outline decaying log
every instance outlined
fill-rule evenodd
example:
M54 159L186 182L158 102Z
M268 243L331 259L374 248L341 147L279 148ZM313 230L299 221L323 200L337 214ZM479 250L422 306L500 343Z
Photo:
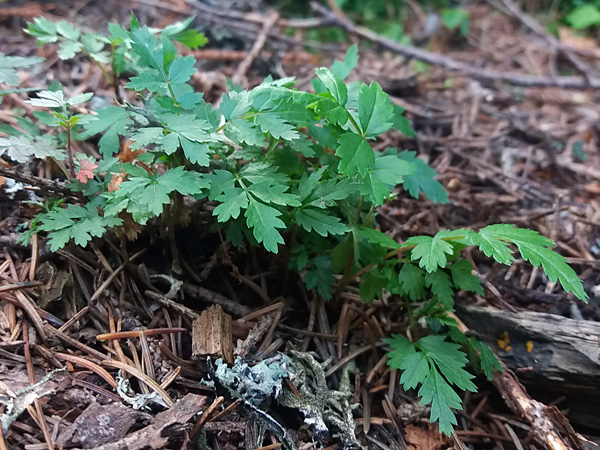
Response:
M597 418L597 409L600 404L600 323L582 320L575 320L551 314L524 311L515 313L471 306L459 306L458 315L476 336L487 344L509 369L514 371L534 396L542 395L544 401L553 400L562 395L566 397L565 402L559 406L569 408L569 419L573 422L600 429L600 424Z

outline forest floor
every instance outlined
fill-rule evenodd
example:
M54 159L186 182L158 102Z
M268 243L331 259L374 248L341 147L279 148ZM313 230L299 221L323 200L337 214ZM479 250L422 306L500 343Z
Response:
M443 437L428 423L429 409L398 385L399 374L387 366L384 338L400 331L406 322L404 305L390 297L363 305L356 286L350 286L330 303L304 291L297 279L264 264L264 255L253 250L244 255L230 254L216 242L189 243L184 230L178 237L184 274L177 280L170 272L169 252L159 237L144 234L128 245L129 258L138 269L125 264L119 249L101 240L86 249L70 247L51 255L42 238L34 249L16 244L20 226L36 212L9 189L10 181L1 176L0 201L0 388L4 401L15 395L22 413L5 429L0 448L18 449L71 448L134 449L189 448L201 434L210 448L251 448L259 426L287 428L299 448L347 448L351 433L364 448L396 449L473 448L543 448L535 418L514 408L516 381L509 386L478 379L479 393L465 395L454 439ZM258 84L266 76L297 76L299 87L307 88L315 67L330 65L335 58L342 59L348 45L315 43L305 38L309 29L327 24L343 30L360 47L360 60L349 80L377 81L405 111L417 133L412 139L391 131L375 144L376 151L391 147L413 150L437 170L451 202L440 205L402 195L377 215L382 230L396 240L465 226L476 229L495 223L510 223L536 230L552 239L581 277L591 301L583 304L519 260L510 268L500 267L478 252L468 254L485 287L485 297L469 294L457 299L457 317L483 339L527 388L526 408L541 404L561 439L554 448L584 448L577 433L599 443L600 369L600 290L600 151L600 46L593 39L577 36L565 29L558 40L531 24L527 15L493 7L496 2L479 2L471 7L468 35L442 28L419 47L402 46L356 27L351 19L316 7L312 24L281 18L270 31L263 28L270 11L265 6L251 10L236 2L217 8L191 1L75 1L59 2L0 1L0 49L7 54L45 57L42 71L22 75L30 86L45 86L58 79L72 95L88 91L110 100L114 95L98 68L82 55L70 63L59 60L54 46L35 47L35 39L22 33L27 21L41 15L53 20L66 19L87 30L105 31L107 20L127 25L132 9L143 24L162 27L191 15L209 38L208 47L192 52L199 64L193 83L209 102L218 102L227 88L226 80L237 74L246 88ZM353 408L356 430L343 429L317 438L307 431L300 412L271 404L263 420L203 383L208 367L191 359L192 322L216 325L229 320L235 352L248 363L277 360L279 352L312 352L321 361L330 361L324 370L326 384L315 386L315 394L347 393L345 408ZM115 392L125 373L142 382L133 386L149 396L158 391L178 402L163 411L140 411L125 405ZM25 94L9 94L0 106L0 124L17 125L19 116L33 117ZM171 329L177 333L132 333L129 340L97 341L99 334L137 329ZM62 369L33 391L53 391L33 401L23 389L55 369ZM426 17L415 1L413 29L408 31L416 36ZM282 446L272 431L262 444L264 449ZM269 33L265 43L251 50L263 31ZM216 302L223 310L206 309ZM496 323L486 321L499 312ZM251 64L240 74L241 63ZM52 177L42 170L36 176ZM354 363L351 376L345 368Z

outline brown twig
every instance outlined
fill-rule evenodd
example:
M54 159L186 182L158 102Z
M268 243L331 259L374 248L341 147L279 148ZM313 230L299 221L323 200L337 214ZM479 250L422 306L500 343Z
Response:
M72 364L78 365L87 369L93 372L97 375L104 379L108 384L116 390L118 389L118 385L114 379L105 369L98 365L90 361L80 357L73 355L59 352L55 352L54 354L57 358L68 362Z
M240 397L233 402L221 411L213 416L211 419L212 422L217 421L219 418L223 417L234 410L235 409L241 404L243 400Z
M149 290L144 292L144 295L152 299L157 301L163 305L167 307L172 309L182 315L194 320L201 315L182 304L168 298L162 295Z
M55 180L50 180L24 173L20 170L0 165L0 176L2 176L13 179L18 182L24 183L36 187L40 189L41 193L48 193L61 194L67 197L71 197L75 198L74 193L68 188L66 183Z
M189 283L183 283L182 288L186 294L192 297L200 298L210 303L221 306L223 310L232 315L238 317L246 315L250 312L250 308L233 301L230 299L219 293L200 286Z
M133 366L122 363L119 361L112 361L106 360L101 362L104 365L112 368L116 368L129 373L144 383L156 392L163 400L168 407L172 407L174 403L169 395L156 381Z
M566 437L559 432L560 425L569 422L556 408L549 407L537 401L532 399L518 380L515 374L506 367L502 361L500 361L505 371L501 373L495 372L493 382L503 398L508 407L516 413L528 420L531 425L531 431L538 442L552 450L565 450L574 449L581 450L583 447L576 437L567 433ZM556 423L556 419L553 415L559 417L562 424Z
M386 38L366 28L358 26L348 19L337 16L317 2L311 2L311 7L315 13L323 17L330 25L339 27L349 33L360 37L401 55L448 69L461 72L475 79L486 81L506 82L514 85L531 87L535 86L542 87L556 87L568 89L583 89L600 88L600 78L586 79L585 77L569 76L556 77L540 76L539 77L497 72L478 68L450 58L411 46L403 45L395 41Z
M107 355L100 352L71 337L48 324L45 324L44 331L49 333L57 337L64 342L96 358L101 360L107 358Z
M257 57L264 45L270 31L278 20L279 16L278 12L272 12L266 19L261 30L250 51L239 65L235 73L232 78L233 83L237 84L242 83L245 78L245 76L255 58Z
M207 409L202 415L191 431L190 434L190 438L193 439L202 428L216 409L223 403L224 397L220 396L214 400L214 401Z
M13 291L14 290L18 290L26 288L38 287L43 285L44 283L37 281L25 281L23 282L14 283L1 286L0 287L0 293Z
M229 8L220 8L195 0L185 0L192 8L193 12L197 14L197 19L207 24L227 29L243 35L255 37L260 31L259 25L264 24L265 18L262 14L246 13ZM271 40L294 47L310 47L323 51L338 51L341 47L337 44L302 41L278 32L278 30L273 30L267 35ZM190 11L166 2L161 2L153 0L137 0L142 4L189 16ZM282 19L278 25L283 26L291 26L299 28L312 28L316 26L323 26L319 20L309 19L286 20Z
M498 360L502 366L503 372L494 371L492 382L499 392L507 405L513 412L526 419L531 424L531 433L537 441L551 450L582 450L583 448L578 436L570 427L569 422L556 407L547 406L531 398L516 376L505 364L502 360ZM458 323L458 327L464 334L470 330L459 317L453 314Z
M106 333L97 335L96 338L99 341L111 340L115 340L129 338L134 338L139 337L143 334L146 336L150 336L171 333L178 333L188 331L184 328L159 328L155 329L141 330L137 330L114 332Z
M543 27L538 24L535 20L528 15L516 4L511 0L501 0L502 4L502 8L493 0L487 1L494 6L507 12L522 23L526 27L541 38L554 50L558 50L590 81L598 76L597 71L583 62L575 53L577 49L563 44L555 37L545 31ZM597 73L592 75L592 70Z
M35 372L31 356L29 338L29 334L26 320L23 324L23 340L25 341L24 348L28 378L31 385L36 385ZM38 399L35 399L34 404L38 422L49 450L52 450L54 447L42 407ZM36 418L32 415L34 419Z
M44 328L44 324L41 317L37 310L35 305L31 299L21 292L18 289L15 293L17 299L21 307L26 313L34 325L39 334L41 339L45 342L47 339L47 334Z

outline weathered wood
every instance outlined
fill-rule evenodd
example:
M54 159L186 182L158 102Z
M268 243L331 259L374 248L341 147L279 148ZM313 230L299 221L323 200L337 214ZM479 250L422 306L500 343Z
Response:
M549 399L555 399L562 394L567 396L566 403L559 406L569 406L572 410L568 417L573 421L600 429L600 424L596 416L600 400L600 323L591 321L569 319L558 315L525 311L516 313L472 306L457 306L457 314L478 338L485 342L506 365L510 369L514 371L531 392L543 393ZM508 338L508 343L503 337L503 332Z
M229 363L233 363L232 321L231 316L223 311L221 307L217 305L203 311L200 317L193 321L192 336L192 356L195 358L203 358L209 356L216 358L222 358Z

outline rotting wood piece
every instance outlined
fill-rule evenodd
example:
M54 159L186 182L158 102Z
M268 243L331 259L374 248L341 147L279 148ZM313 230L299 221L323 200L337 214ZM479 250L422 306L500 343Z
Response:
M74 422L62 430L56 442L58 446L76 445L80 445L84 448L92 448L111 443L119 440L126 436L128 431L136 422L144 417L144 414L131 408L125 406L119 403L111 403L106 405L102 405L94 401L84 410Z
M494 374L494 384L512 411L518 413L530 423L532 434L539 443L544 444L549 450L583 450L583 445L579 435L578 436L562 413L554 406L546 406L530 397L513 372L503 365L504 372Z
M228 363L233 363L232 319L230 315L224 312L220 306L216 305L203 311L201 315L193 322L192 335L192 356L195 358L203 358L208 356L216 358L221 357Z
M569 408L569 419L574 423L600 429L597 417L597 406L600 402L600 323L591 321L576 320L556 315L526 311L512 312L469 306L457 305L457 313L477 338L485 342L509 369L515 372L533 395L543 400L555 399L559 395L566 395L565 403L560 406Z
M557 315L524 311L515 313L491 309L467 306L459 308L459 316L470 329L478 333L481 339L497 349L502 333L508 333L510 350L495 351L511 370L521 371L525 370L529 377L543 377L550 382L561 382L588 383L587 388L591 393L597 392L600 387L600 323L589 321L571 319Z
M152 423L144 428L128 435L116 442L99 446L94 450L121 450L162 449L166 448L172 437L177 438L178 431L181 427L184 424L203 409L206 402L206 397L189 393L171 408L156 415Z

